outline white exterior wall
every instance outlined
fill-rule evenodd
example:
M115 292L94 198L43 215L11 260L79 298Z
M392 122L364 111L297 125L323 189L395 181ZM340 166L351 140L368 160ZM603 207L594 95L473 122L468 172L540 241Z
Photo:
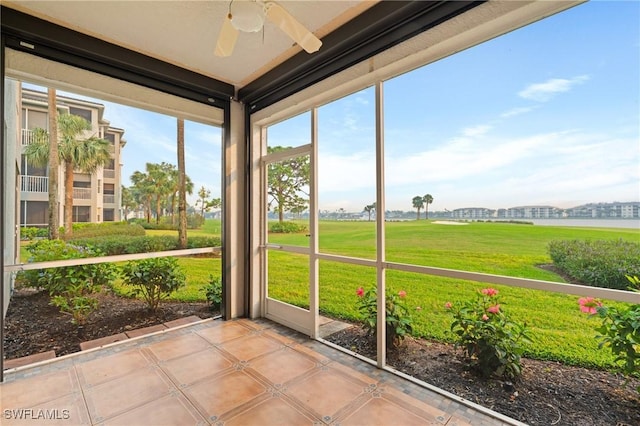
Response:
M18 176L20 164L20 114L20 107L19 84L13 80L6 79L4 83L5 121L4 135L6 143L3 148L6 161L2 181L5 189L4 196L5 213L2 225L5 233L4 250L4 265L19 263L19 222L17 214L18 190ZM12 274L8 272L3 272L4 291L4 305L2 309L2 316L6 315L14 283Z

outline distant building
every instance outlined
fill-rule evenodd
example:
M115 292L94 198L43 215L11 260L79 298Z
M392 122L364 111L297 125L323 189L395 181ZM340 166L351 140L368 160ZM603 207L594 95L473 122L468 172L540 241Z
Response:
M462 208L454 209L451 213L451 218L462 219L487 219L494 218L496 211L491 209L485 208L469 207L467 208Z
M591 203L571 208L566 210L567 217L574 218L619 218L623 219L640 217L640 202L614 202L610 203Z
M66 113L81 116L91 123L91 130L86 132L87 137L95 136L110 141L111 161L92 175L76 171L74 175L73 190L73 222L92 222L121 221L121 150L125 145L124 130L113 126L103 117L105 105L63 96L57 96L57 108L59 113ZM19 122L21 126L20 137L21 153L19 165L20 175L20 187L19 222L21 226L35 226L42 227L48 225L48 167L35 167L29 164L23 151L31 142L35 128L48 129L48 93L23 88L17 90L21 105ZM63 224L64 198L64 166L60 164L59 207L60 224Z
M508 219L548 219L563 218L563 210L552 206L521 206L519 207L513 207L506 210L504 217Z

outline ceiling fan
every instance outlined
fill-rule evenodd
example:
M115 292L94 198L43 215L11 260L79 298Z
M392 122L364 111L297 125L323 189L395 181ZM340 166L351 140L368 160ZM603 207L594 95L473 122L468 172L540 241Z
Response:
M319 39L300 23L281 6L273 1L249 0L232 0L229 6L229 12L224 21L216 44L215 55L222 57L230 56L233 51L239 32L258 32L263 28L265 17L277 26L306 51L310 53L318 51L322 44Z

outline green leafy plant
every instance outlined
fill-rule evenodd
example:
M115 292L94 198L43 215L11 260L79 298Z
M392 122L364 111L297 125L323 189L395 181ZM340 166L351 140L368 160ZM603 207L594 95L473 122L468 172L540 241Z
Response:
M619 239L617 240L554 240L549 242L548 247L549 254L555 266L579 282L591 286L625 290L628 286L626 275L640 275L640 243Z
M178 240L177 236L170 235L156 236L140 236L132 235L130 236L108 236L96 238L85 238L74 240L74 244L96 247L109 255L144 253L159 251L176 250L178 247ZM221 238L213 236L190 236L187 241L187 247L191 248L214 247L221 246Z
M407 335L411 335L413 331L413 321L408 307L406 303L406 292L403 290L396 293L387 293L385 301L386 340L396 347L399 346ZM364 318L364 326L370 335L375 335L377 328L377 288L373 287L366 291L360 286L356 292L358 297L357 304L357 309Z
M274 222L269 225L269 232L274 233L299 233L307 231L307 227L301 224L293 222L287 221L281 222Z
M602 320L602 324L595 329L599 334L595 337L600 340L599 348L609 347L627 381L632 377L640 377L640 304L635 304L625 308L609 307L605 306L597 299L590 297L585 297L578 300L581 311L591 315L598 315ZM636 276L627 276L628 281L632 283L636 292L640 287L640 279ZM640 386L638 390L640 394Z
M462 347L464 351L469 366L485 378L492 375L513 379L522 373L521 358L523 351L522 343L529 343L530 339L527 333L526 324L521 324L511 321L503 309L503 305L499 302L498 291L492 288L487 288L480 291L474 300L465 302L460 306L456 306L449 301L445 306L453 316L453 320L450 329L454 335L456 347Z
M94 295L100 291L105 286L110 286L115 278L115 267L109 263L80 265L19 272L17 282L27 287L43 288L51 295L51 304L57 307L63 312L72 315L74 323L81 324L85 322L88 315L97 308L98 302ZM43 240L30 244L26 249L31 255L28 262L37 262L94 257L101 256L102 252L93 248L72 245L60 240Z
M169 257L162 258L154 258L137 261L131 261L123 266L121 272L123 279L123 283L134 287L131 294L135 296L140 296L147 302L148 306L151 311L156 311L161 300L167 297L177 290L185 284L185 276L180 269L175 258Z
M205 293L206 298L210 305L213 310L220 308L222 301L222 281L221 277L215 277L210 274L208 284L201 288Z

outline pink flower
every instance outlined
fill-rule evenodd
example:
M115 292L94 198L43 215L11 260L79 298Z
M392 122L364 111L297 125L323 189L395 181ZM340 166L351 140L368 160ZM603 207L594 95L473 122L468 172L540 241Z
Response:
M445 308L449 310L452 309L453 306L451 302L446 302L445 304Z
M492 288L481 289L481 293L490 297L494 296L498 294L498 291Z
M364 295L364 289L361 287L359 287L356 292L357 296L359 297L363 297Z
M484 321L488 321L489 319L489 317L485 314L483 314L482 319Z
M488 308L487 309L488 312L492 314L496 314L499 313L500 306L501 305L497 304L493 306L491 306Z
M601 302L592 297L586 297L578 299L578 303L580 306L580 310L585 313L592 315L597 313L597 308L602 306Z
M399 290L398 296L401 298L405 298L407 293L405 292L407 291L402 290L400 292Z

